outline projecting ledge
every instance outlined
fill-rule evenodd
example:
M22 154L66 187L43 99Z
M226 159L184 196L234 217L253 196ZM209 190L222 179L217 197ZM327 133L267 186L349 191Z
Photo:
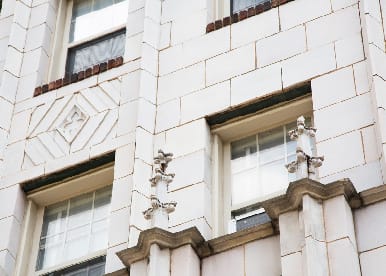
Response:
M302 199L304 195L308 195L315 199L323 201L329 199L342 195L346 198L351 208L359 208L362 204L362 200L350 180L346 179L339 180L325 185L313 180L305 178L290 183L290 184L285 194L262 202L259 205L264 208L267 213L272 220L277 220L279 216L284 213L300 209L302 205Z
M156 244L162 249L175 249L189 244L194 250L200 259L229 250L238 246L244 245L253 241L269 237L277 234L277 222L279 215L292 211L302 209L303 195L308 195L317 200L324 201L339 196L344 196L349 204L351 208L359 208L366 205L375 203L386 199L386 184L363 192L358 194L355 188L349 179L344 179L330 183L325 185L310 179L301 179L290 184L285 194L260 203L272 220L272 222L263 224L207 241L202 236L198 229L194 227L179 232L173 233L167 231L159 228L153 228L141 232L136 246L121 251L116 254L127 268L132 264L148 257L151 245Z

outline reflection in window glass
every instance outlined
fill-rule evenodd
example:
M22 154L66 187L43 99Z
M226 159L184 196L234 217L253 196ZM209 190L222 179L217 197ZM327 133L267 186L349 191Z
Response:
M267 2L271 2L271 0L232 0L231 5L232 9L231 12L232 14L237 13L243 10L245 10L251 7Z
M252 200L266 196L282 190L287 187L289 182L295 180L295 175L287 172L284 165L295 160L296 155L296 142L291 140L288 135L288 131L296 128L296 122L265 131L257 134L231 143L231 193L232 206L236 205L246 203Z
M126 23L128 2L127 0L74 0L70 29L69 42L74 42L100 34L100 33L125 24Z
M40 240L37 268L39 270L56 265L63 262L75 259L88 254L102 249L107 248L107 235L109 208L111 199L111 186L97 191L79 196L63 202L46 207L43 222L42 232Z

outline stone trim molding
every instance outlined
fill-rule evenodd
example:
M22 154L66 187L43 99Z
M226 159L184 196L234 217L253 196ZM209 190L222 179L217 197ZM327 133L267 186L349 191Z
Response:
M205 242L205 240L197 229L198 228L193 227L179 232L173 233L167 231L160 228L152 228L141 232L136 246L126 249L116 253L126 267L128 267L133 263L140 261L146 258L149 254L151 245L156 244L162 249L166 248L173 249L186 245L191 245L196 252L199 252L198 247Z
M272 220L277 220L281 214L299 209L302 205L302 199L304 195L308 195L317 200L327 200L342 195L345 197L351 208L358 208L362 205L362 201L353 184L349 179L343 179L325 185L313 180L306 178L290 183L285 194L265 201L258 204L259 206L263 207Z
M121 56L114 59L111 59L106 62L101 63L93 66L82 71L75 73L71 75L67 75L63 78L51 82L35 88L33 96L35 97L41 95L50 91L55 90L73 83L77 82L106 71L110 69L118 67L123 64L123 57Z
M308 195L317 200L324 201L339 196L344 196L352 209L354 209L381 201L386 199L386 185L367 190L358 194L350 179L343 179L325 185L311 179L303 178L290 184L285 195L279 196L257 204L264 208L272 220L271 222L255 226L247 229L206 241L196 227L193 227L179 232L173 233L167 231L159 228L153 228L141 232L136 246L121 251L116 253L120 259L127 268L132 264L148 257L151 245L156 244L162 249L175 249L185 245L191 245L200 259L205 258L231 249L253 241L276 235L279 232L277 228L277 221L280 215L287 212L298 210L302 207L302 200L304 195ZM127 274L107 274L110 276L119 276Z
M250 9L243 10L230 16L215 21L208 24L206 28L206 33L209 33L215 30L217 30L232 24L262 13L271 9L277 7L293 0L272 0L260 4L254 7L248 8Z
M304 97L311 95L311 81L307 81L302 83L291 86L281 90L262 97L259 97L256 101L250 102L244 105L233 107L232 108L206 117L207 123L212 127L216 125L220 125L228 122L232 120L240 118L254 114L263 110L279 104L283 104L294 100L298 100Z
M373 204L378 202L383 201L386 199L386 185L383 185L376 187L360 192L359 194L362 201L362 206L365 206Z
M151 245L156 244L162 249L175 249L190 244L200 258L208 257L215 254L220 253L245 244L252 241L268 237L275 234L271 223L265 223L267 224L258 225L247 229L206 241L196 227L192 227L182 231L173 233L159 228L152 228L141 232L136 246L126 249L116 253L127 268L134 263L142 260L148 257Z

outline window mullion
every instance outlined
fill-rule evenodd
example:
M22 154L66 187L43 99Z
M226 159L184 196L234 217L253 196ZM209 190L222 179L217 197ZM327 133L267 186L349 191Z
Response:
M65 225L64 229L63 238L61 258L63 260L65 249L67 235L68 229L69 215L70 207L70 200L68 200L67 207L66 217L65 221Z

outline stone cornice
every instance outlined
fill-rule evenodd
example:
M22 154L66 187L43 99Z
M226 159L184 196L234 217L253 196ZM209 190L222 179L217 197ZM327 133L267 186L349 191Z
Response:
M151 244L157 244L161 249L165 248L174 249L186 245L191 245L198 253L198 246L202 244L205 240L200 233L196 228L190 228L179 232L173 233L167 231L159 228L152 228L141 232L138 241L137 245L131 248L126 249L117 253L118 256L124 264L128 267L133 263L145 259L149 254Z
M260 203L259 206L264 207L273 222L263 224L207 241L202 236L197 228L193 227L176 233L172 233L162 229L156 228L149 229L141 232L136 246L120 251L117 254L126 267L149 256L150 246L155 243L162 249L166 248L175 249L185 245L191 245L200 258L208 257L248 243L257 240L272 236L277 234L275 227L278 217L282 214L291 211L301 209L303 196L308 195L315 199L323 201L339 196L344 196L349 204L354 209L381 201L386 199L386 185L379 186L362 192L358 194L355 188L349 179L344 179L330 183L325 185L309 179L301 179L290 184L285 195L279 196ZM121 274L114 275L113 276L120 276Z
M361 206L361 200L353 185L349 179L344 179L330 183L325 185L309 179L302 179L289 184L286 194L261 202L259 205L264 208L267 213L272 220L277 220L280 214L299 209L302 205L302 199L304 195L308 195L318 200L326 200L343 194L352 208L357 208Z
M386 185L383 185L376 187L363 191L359 193L360 196L362 201L362 205L365 206L376 203L382 201L386 199Z

